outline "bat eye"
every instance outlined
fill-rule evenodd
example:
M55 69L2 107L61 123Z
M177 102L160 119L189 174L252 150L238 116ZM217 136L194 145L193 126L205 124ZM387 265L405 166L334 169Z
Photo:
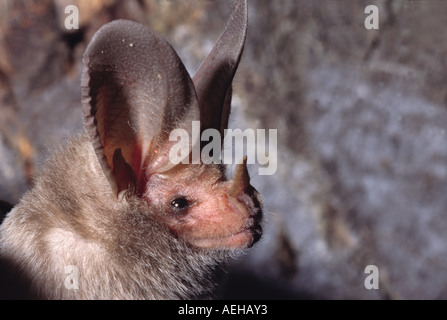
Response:
M174 211L174 212L179 213L183 211L188 208L191 204L185 197L179 196L177 197L175 197L170 203L171 206Z

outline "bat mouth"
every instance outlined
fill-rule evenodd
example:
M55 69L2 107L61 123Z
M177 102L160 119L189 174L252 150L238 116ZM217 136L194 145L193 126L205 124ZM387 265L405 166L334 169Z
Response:
M260 213L255 216L249 217L243 227L235 232L218 236L198 238L192 239L191 243L195 246L202 248L215 249L226 249L231 250L244 249L251 248L255 243L259 241L262 235L263 231L261 224L262 217L262 213Z
M229 235L225 236L221 238L222 246L231 249L242 249L251 248L255 243L259 241L262 235L263 231L261 223L263 214L262 213L262 209L259 207L250 208L251 214L246 220L243 227L238 231Z
M245 237L247 239L246 244L241 246L241 249L247 248L251 248L255 243L259 241L262 235L263 229L262 231L262 226L258 223L257 223L253 225L253 226L245 228L239 232L233 235L229 236L230 243L231 242L235 242L237 243L238 238L243 238Z

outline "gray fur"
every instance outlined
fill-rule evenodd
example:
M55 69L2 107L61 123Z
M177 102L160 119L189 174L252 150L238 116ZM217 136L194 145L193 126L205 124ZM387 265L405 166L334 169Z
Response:
M36 181L35 187L24 196L20 204L9 213L0 229L1 257L12 264L30 283L33 297L56 299L185 299L209 297L215 289L216 281L213 277L224 259L225 254L211 254L204 250L191 248L182 240L173 236L167 228L158 222L140 199L130 193L120 201L114 195L99 165L89 137L84 133L77 139L67 142L64 147L51 158ZM66 289L64 283L69 274L65 273L65 267L75 265L79 270L79 289Z

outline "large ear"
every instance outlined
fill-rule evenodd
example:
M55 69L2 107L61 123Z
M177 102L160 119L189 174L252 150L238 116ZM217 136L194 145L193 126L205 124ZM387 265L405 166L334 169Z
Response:
M147 28L137 23L124 20L117 20L103 26L94 36L86 50L83 60L83 68L81 84L83 109L86 127L92 139L95 150L102 168L111 185L112 189L116 195L130 187L139 193L143 192L148 174L168 170L173 167L168 158L169 150L173 142L169 142L169 132L175 128L185 129L191 137L191 120L199 120L199 106L193 83L179 57L167 42Z
M247 0L236 0L232 15L224 31L208 56L204 61L193 78L194 83L199 101L201 116L201 122L202 130L213 128L219 130L223 140L224 134L224 129L227 129L231 102L231 84L240 60L246 38L248 19L248 9Z

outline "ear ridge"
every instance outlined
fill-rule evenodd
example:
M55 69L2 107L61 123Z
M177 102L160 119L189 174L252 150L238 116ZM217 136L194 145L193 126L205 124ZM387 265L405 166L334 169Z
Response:
M240 61L244 46L247 32L248 16L248 6L246 0L236 0L232 15L226 27L210 53L201 65L199 69L193 78L194 83L198 97L201 114L201 118L202 130L213 128L221 131L221 137L223 137L223 130L227 127L230 110L231 96L231 84Z

